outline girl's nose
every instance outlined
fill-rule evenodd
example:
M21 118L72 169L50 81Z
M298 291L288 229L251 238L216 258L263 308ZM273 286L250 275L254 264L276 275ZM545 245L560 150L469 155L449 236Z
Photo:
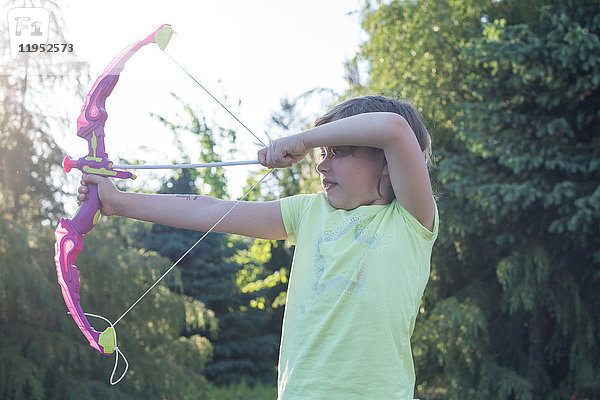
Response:
M319 173L323 173L329 171L330 167L330 161L329 157L325 157L321 162L317 164L316 168Z

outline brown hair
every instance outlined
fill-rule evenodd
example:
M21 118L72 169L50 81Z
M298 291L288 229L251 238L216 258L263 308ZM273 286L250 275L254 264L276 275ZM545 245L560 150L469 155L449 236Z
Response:
M321 125L341 119L364 113L377 112L390 112L398 114L405 118L412 129L416 137L422 151L427 161L430 161L431 143L431 137L424 124L419 113L413 105L405 101L398 100L378 95L371 95L347 100L337 105L324 115L315 121L315 126Z

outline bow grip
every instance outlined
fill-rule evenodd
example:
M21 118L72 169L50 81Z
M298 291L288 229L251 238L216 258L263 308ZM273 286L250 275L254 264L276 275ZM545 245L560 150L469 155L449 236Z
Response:
M86 200L84 200L74 216L71 220L72 227L76 230L79 235L84 235L90 231L98 221L101 215L101 205L98 194L98 189L96 184L88 183L88 192L86 196Z

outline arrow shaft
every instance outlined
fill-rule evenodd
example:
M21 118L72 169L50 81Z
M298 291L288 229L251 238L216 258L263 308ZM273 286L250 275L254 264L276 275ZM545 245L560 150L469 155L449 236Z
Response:
M205 168L218 167L229 166L248 165L259 164L258 160L247 160L243 161L228 161L209 163L181 164L148 165L118 165L116 164L112 165L112 168L119 169L169 169L192 168Z

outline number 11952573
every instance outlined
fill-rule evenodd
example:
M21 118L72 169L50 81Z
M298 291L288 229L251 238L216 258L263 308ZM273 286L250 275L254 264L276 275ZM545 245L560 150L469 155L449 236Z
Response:
M19 44L19 52L52 52L73 52L73 44Z

